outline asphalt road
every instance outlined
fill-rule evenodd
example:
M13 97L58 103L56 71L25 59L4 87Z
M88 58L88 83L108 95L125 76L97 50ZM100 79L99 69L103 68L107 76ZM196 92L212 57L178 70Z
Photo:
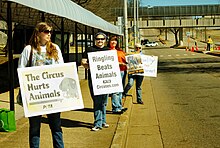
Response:
M143 53L149 55L154 55L159 57L158 70L158 74L157 78L150 78L151 85L157 113L162 142L164 148L216 148L220 147L220 74L220 57L187 51L180 49L172 49L168 48L160 49L152 49L149 48L143 49Z

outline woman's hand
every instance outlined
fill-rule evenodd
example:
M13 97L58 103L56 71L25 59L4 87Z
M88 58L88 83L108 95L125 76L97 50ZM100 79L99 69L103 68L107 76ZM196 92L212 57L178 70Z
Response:
M89 69L89 65L87 61L88 60L83 58L81 61L81 64L84 68Z

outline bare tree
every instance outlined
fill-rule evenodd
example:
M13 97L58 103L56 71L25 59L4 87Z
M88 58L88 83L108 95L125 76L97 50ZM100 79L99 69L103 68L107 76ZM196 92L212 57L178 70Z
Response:
M71 0L74 2L81 6L82 6L87 3L91 1L92 0Z
M175 43L174 47L177 46L178 46L179 42L178 40L178 36L179 28L170 28L170 30L175 36L175 40L176 44Z

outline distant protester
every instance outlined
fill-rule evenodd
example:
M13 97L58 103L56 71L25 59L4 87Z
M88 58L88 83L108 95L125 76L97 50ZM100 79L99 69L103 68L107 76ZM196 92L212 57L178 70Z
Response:
M141 88L142 82L144 78L144 76L136 74L128 74L128 82L124 89L123 95L126 96L128 92L133 85L134 84L134 80L136 80L136 89L137 103L140 104L144 104L144 103L142 99L142 90ZM135 46L135 50L133 54L142 54L141 49L141 44L136 44Z
M109 50L110 49L104 46L106 41L106 36L104 33L100 32L95 35L95 45L87 48L83 54L83 57L81 63L84 67L84 68L89 69L88 79L88 83L90 92L90 94L93 100L94 118L94 127L90 130L94 131L98 131L103 128L101 127L108 128L109 126L106 122L106 108L107 104L108 94L98 95L94 95L92 81L91 75L89 67L88 54L89 52L93 52Z

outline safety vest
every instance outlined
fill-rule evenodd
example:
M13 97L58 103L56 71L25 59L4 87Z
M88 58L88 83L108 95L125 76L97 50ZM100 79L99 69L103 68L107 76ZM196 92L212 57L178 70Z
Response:
M209 44L213 43L212 39L210 38L208 38L208 43L211 43Z

